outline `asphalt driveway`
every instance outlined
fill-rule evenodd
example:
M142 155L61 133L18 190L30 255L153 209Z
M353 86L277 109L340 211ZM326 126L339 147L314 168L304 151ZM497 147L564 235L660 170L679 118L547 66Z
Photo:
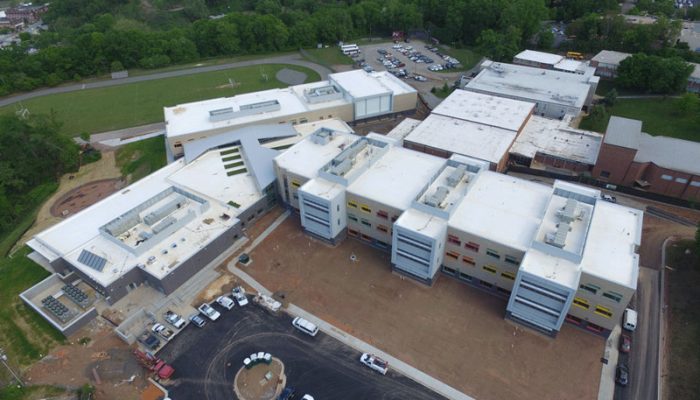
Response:
M268 352L283 361L287 378L287 385L295 388L300 397L308 392L316 399L352 400L363 399L441 399L438 395L407 378L391 371L384 377L359 363L360 353L321 332L312 338L296 330L291 324L292 318L285 314L274 316L253 304L243 307L236 306L229 312L215 305L222 313L221 318L214 322L209 321L203 329L190 325L158 354L176 369L173 381L167 386L173 399L186 399L227 400L236 398L233 389L233 378L242 365L243 360L252 353L261 351Z

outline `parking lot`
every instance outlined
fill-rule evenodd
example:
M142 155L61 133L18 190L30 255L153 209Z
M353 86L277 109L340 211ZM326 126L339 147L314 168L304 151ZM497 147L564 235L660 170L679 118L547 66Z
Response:
M455 59L445 60L441 56L440 50L430 46L437 51L429 50L424 42L415 40L408 43L400 42L401 43L385 42L360 46L362 52L357 59L363 59L372 70L379 71L392 71L411 82L419 83L424 81L415 79L416 75L425 78L427 83L432 81L431 87L436 85L436 80L441 86L443 82L452 83L465 72L456 70L432 71L429 68L439 65L443 66L451 61L459 62ZM422 59L411 60L410 57L423 56ZM393 65L389 64L390 60L396 60ZM426 63L425 58L429 59L432 63ZM455 65L456 68L462 65Z
M291 324L292 318L285 314L273 316L255 304L251 303L245 307L235 306L230 312L215 304L215 308L223 314L215 322L209 321L202 329L190 324L157 355L175 367L174 379L166 385L172 398L185 399L228 400L234 398L233 378L243 365L243 360L254 352L267 352L284 362L287 385L295 388L299 398L304 394L310 394L317 399L439 399L439 396L410 380L389 370L385 377L359 363L359 353L323 333L311 337L295 329Z
M251 252L253 263L244 270L271 291L285 293L286 300L470 396L480 399L596 399L598 394L604 345L603 339L565 324L557 339L545 337L504 319L507 300L491 295L442 275L432 287L426 287L391 273L389 254L356 240L347 239L337 246L328 246L305 235L299 225L298 216L291 216Z

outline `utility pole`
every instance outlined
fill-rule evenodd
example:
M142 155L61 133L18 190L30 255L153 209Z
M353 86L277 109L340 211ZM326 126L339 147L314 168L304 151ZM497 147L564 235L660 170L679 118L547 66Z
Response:
M0 348L0 360L3 364L10 372L18 382L21 386L25 386L23 382L19 377L10 367L7 363L7 356L2 348Z

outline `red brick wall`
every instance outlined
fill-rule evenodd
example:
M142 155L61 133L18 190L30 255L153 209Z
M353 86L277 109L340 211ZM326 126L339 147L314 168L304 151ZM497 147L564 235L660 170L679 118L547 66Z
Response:
M626 176L636 154L636 150L621 147L603 143L601 147L597 161L593 169L592 176L595 178L617 184L625 184ZM607 178L600 176L603 171L611 173Z

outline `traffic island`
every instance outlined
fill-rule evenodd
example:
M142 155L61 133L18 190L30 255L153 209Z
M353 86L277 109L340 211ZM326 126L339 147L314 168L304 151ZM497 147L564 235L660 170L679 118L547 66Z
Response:
M277 358L273 357L269 357L269 362L264 358L260 358L251 362L251 357L249 357L237 373L234 380L234 390L237 397L242 400L269 400L276 399L285 387L286 383L286 377L284 374L284 364Z

